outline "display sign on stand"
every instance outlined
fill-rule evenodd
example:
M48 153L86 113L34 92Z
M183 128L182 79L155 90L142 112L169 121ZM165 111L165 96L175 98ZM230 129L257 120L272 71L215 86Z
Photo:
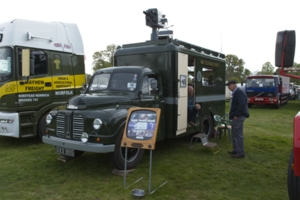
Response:
M121 144L122 147L135 148L139 148L151 150L154 150L155 148L156 139L160 116L160 108L129 108L126 124L124 131L123 138Z
M124 188L126 188L126 176L127 154L127 148L137 148L146 149L150 150L150 158L149 181L149 193L152 194L155 190L151 193L151 183L152 161L152 152L155 148L157 134L159 123L161 109L157 108L130 108L128 111L127 119L125 127L121 144L122 147L125 147L125 158L124 181ZM164 182L160 187L167 182ZM142 178L138 179L141 180Z

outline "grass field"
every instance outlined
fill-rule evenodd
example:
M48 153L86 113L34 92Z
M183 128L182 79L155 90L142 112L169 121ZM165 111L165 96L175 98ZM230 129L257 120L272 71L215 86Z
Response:
M213 200L283 200L288 199L286 178L289 155L292 147L293 118L300 109L300 101L294 100L278 109L267 107L254 107L249 109L251 117L244 122L244 131L246 158L242 159L233 159L226 152L232 149L225 136L220 140L212 139L212 143L216 141L221 148L219 153L213 155L209 149L204 147L198 142L194 149L188 150L190 136L174 140L166 140L158 143L152 157L151 191L158 188L152 195L148 194L149 180L150 151L146 151L145 155L135 171L126 176L126 185L130 188L124 189L124 181L123 177L112 174L112 168L107 155L101 154L85 153L81 156L65 163L57 160L58 155L54 151L54 147L49 145L40 143L35 139L20 139L0 137L0 200L20 199L37 200L75 200L79 199L94 200L121 200L134 199L131 194L131 190L137 188L145 190L146 194L143 199L166 199ZM129 186L141 177L144 178L133 186ZM166 181L168 182L161 187L157 187ZM229 105L227 101L227 112Z

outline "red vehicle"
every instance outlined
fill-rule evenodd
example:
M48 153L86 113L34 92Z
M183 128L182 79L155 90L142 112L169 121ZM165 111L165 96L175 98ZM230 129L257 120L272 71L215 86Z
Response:
M293 147L290 157L288 168L287 183L288 187L288 191L290 200L300 200L300 112L298 112L294 119ZM281 67L280 71L280 75L287 76L291 78L295 78L300 79L300 76L293 75L289 74L286 74L286 68L292 67L294 62L295 44L295 31L289 31L285 30L287 31L282 31L277 33L276 47L275 54L275 64L277 67Z

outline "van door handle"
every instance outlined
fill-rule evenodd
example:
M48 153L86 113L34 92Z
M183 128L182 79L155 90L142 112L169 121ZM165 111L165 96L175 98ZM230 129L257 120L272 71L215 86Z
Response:
M45 86L47 87L51 87L52 85L52 83L50 82L45 82Z

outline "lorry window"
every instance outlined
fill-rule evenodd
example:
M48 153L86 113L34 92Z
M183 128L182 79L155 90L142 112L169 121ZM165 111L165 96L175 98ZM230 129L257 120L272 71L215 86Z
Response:
M95 75L89 87L89 91L94 91L105 90L107 89L110 77L110 74L97 74L99 75Z
M213 69L207 68L203 68L202 71L202 82L203 86L213 86L215 84L214 81L214 73L215 73Z
M12 49L10 48L0 48L0 81L3 81L7 79L4 77L10 77L12 73L12 62L11 64L12 58Z
M34 50L30 50L30 75L33 76L37 75L46 74L48 73L48 58L46 53L42 51ZM19 60L20 68L19 75L22 76L22 61L21 59L22 55L22 51L23 50L19 49Z
M117 73L113 74L111 79L110 82L110 86L109 86L111 90L120 91L135 91L137 86L137 74L131 73Z
M274 79L272 78L256 78L254 79L247 79L247 87L262 87L275 86Z

